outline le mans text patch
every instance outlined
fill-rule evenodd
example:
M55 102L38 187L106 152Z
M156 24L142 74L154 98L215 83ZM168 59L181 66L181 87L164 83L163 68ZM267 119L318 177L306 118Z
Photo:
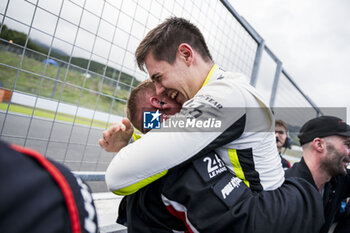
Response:
M204 156L200 159L195 160L193 163L195 168L205 182L207 182L212 179L216 177L226 171L227 171L227 169L224 163L219 157L218 155L213 152L212 152Z

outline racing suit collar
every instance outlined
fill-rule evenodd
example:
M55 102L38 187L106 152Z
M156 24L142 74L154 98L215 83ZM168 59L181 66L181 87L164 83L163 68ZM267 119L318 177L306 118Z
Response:
M214 64L208 74L201 88L202 88L208 83L214 72L218 66L215 64Z

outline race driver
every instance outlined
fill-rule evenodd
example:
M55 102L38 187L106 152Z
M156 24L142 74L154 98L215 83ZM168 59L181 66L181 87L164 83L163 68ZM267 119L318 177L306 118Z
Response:
M276 189L284 182L284 173L275 144L274 129L274 119L269 108L263 101L252 86L247 83L243 75L226 72L213 63L211 56L200 31L192 24L186 20L174 17L167 20L151 31L140 44L136 52L136 59L141 70L145 64L149 74L155 85L157 94L164 93L183 105L182 111L166 121L171 121L180 118L189 118L204 122L210 119L214 119L221 124L219 129L207 129L207 133L201 128L183 128L176 132L166 132L161 128L158 133L153 130L136 142L123 148L113 159L106 172L106 181L109 188L118 194L126 195L134 192L164 175L168 169L189 161L199 152L205 153L214 150L234 174L242 180L247 186L256 191Z
M135 193L124 198L119 208L118 223L128 226L128 232L171 232L175 231L196 232L299 232L317 232L322 223L322 204L316 190L307 182L289 180L283 186L276 190L268 192L253 193L241 180L232 175L219 157L214 153L208 153L200 156L192 162L178 168L170 170L166 176L141 189ZM132 112L131 105L135 109L142 109L142 103L146 104L149 110L159 110L164 111L164 109L157 109L158 105L152 106L151 101L144 103L145 96L150 100L158 99L166 100L163 96L156 96L153 83L147 82L142 83L131 92L127 107L127 113ZM105 142L110 151L123 145L128 142L133 130L129 120L125 118L122 123L116 123L108 130L103 133ZM141 119L129 115L130 119L134 119L133 124L138 126L142 124ZM162 106L170 107L171 103L162 102ZM214 165L209 172L208 167L209 161ZM170 113L171 109L167 108L165 112ZM293 221L286 222L285 219L293 219Z

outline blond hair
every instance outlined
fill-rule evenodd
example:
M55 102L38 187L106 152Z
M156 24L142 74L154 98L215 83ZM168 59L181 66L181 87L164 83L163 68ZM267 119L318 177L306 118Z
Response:
M150 91L155 94L155 87L151 80L148 79L142 82L130 92L126 108L126 113L128 118L134 126L136 128L140 131L142 132L142 127L140 128L138 120L138 116L140 113L138 112L139 108L139 104L141 99L145 94L145 93Z

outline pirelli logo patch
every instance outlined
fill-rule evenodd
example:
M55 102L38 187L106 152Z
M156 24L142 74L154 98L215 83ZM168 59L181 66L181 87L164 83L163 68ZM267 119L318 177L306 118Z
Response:
M216 153L212 152L201 158L194 161L194 166L197 171L205 182L207 182L212 179L222 174L222 173L227 171L227 168L224 163Z
M227 174L221 178L214 186L213 188L214 192L220 200L222 200L229 208L234 205L237 200L240 200L241 196L245 189L249 188L238 178L229 173L225 173Z

